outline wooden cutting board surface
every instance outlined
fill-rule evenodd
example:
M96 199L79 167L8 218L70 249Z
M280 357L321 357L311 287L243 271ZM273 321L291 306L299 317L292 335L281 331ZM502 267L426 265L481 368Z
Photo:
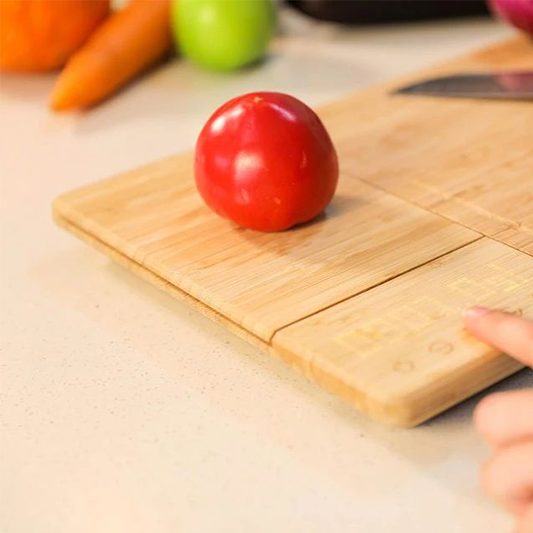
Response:
M195 189L191 153L176 156L63 195L53 203L56 222L155 285L180 298L262 348L276 354L326 388L344 397L372 417L395 425L414 426L521 368L517 362L477 341L463 331L461 313L466 306L476 304L500 307L517 313L533 315L533 103L441 99L390 95L391 88L431 75L450 72L497 69L533 69L533 42L518 37L416 75L381 85L318 109L337 146L342 167L338 193L324 215L312 223L276 235L243 230L215 216L205 207Z

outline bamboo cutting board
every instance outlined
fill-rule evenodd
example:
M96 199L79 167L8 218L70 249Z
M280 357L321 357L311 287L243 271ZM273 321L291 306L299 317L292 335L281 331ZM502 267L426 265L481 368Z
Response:
M258 346L277 355L326 388L343 397L375 419L401 426L414 426L521 368L520 364L468 336L462 328L461 313L466 306L477 304L502 308L521 314L533 314L533 103L439 99L390 95L390 90L406 82L445 72L497 69L533 68L533 42L518 37L413 76L378 86L324 107L318 111L333 137L342 166L338 193L324 215L312 223L279 234L266 234L238 228L214 215L204 206L194 187L191 153L173 157L63 195L53 203L56 222L139 275L215 319Z

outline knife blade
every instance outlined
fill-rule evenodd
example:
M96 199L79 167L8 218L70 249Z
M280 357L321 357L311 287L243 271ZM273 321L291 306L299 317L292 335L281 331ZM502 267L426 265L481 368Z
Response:
M427 80L395 90L394 94L435 96L473 98L494 99L525 100L533 100L533 71L518 71L516 72L482 73L471 73L452 75Z

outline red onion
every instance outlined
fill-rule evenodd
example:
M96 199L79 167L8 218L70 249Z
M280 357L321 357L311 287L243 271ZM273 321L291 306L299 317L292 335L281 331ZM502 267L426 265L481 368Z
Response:
M489 3L493 11L504 20L516 27L532 35L533 35L533 0L489 0Z

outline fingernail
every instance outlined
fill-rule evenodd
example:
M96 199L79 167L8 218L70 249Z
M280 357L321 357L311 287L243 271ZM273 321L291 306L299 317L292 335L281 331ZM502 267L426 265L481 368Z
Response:
M487 314L490 312L490 309L480 306L475 306L467 309L464 313L464 317L470 320L473 320L478 319Z

